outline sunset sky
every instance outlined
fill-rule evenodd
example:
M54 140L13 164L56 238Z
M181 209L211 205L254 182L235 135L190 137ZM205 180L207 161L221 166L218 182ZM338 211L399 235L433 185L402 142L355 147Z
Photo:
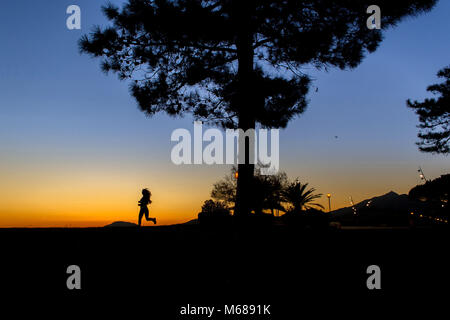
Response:
M204 200L209 199L212 184L229 172L230 165L174 165L169 158L174 143L170 141L171 132L179 127L193 131L193 119L189 116L177 120L161 114L149 119L139 110L128 90L128 83L119 81L115 75L100 72L99 61L78 53L77 40L96 24L105 25L106 21L99 10L104 1L81 0L61 1L2 1L0 5L0 194L0 227L101 226L118 220L136 222L141 188L147 187L153 192L150 216L156 216L160 224L180 223L196 218ZM309 95L308 110L280 132L280 169L316 188L319 193L332 193L332 209L348 206L350 195L355 202L392 191L406 193L419 182L417 170L420 165L429 180L450 172L449 156L422 154L416 149L418 117L404 105L408 98L419 100L430 96L426 91L427 86L438 81L436 74L438 70L450 64L450 1L441 1L429 14L406 20L388 32L379 49L367 57L359 67L350 71L331 70L327 73L306 66L304 71L315 79ZM66 29L66 8L72 4L80 5L82 15L82 30ZM324 206L327 202L325 196L320 201ZM110 1L118 5L123 1Z

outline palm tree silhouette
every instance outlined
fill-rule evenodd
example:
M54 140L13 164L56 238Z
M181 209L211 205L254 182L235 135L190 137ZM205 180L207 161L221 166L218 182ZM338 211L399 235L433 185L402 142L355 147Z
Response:
M312 202L316 199L320 198L323 194L313 194L316 190L315 188L311 188L307 189L309 183L302 184L298 179L287 185L283 193L283 201L289 204L292 208L288 211L295 212L300 212L303 210L311 209L313 205L314 206L319 207L323 209L324 207L320 204Z

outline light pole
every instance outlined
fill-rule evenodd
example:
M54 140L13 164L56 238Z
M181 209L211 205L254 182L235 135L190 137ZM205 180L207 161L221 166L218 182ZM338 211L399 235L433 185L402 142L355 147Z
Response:
M423 179L425 182L429 182L428 181L425 176L420 166L419 165L418 173L419 171L419 175L422 181Z
M328 192L327 196L329 204L329 212L331 212L331 194L329 193Z

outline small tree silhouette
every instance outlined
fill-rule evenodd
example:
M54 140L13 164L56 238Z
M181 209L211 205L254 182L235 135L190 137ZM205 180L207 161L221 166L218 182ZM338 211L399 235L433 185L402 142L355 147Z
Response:
M302 184L299 180L295 180L288 185L285 189L283 193L283 199L290 207L290 212L294 213L298 213L304 210L310 209L314 206L318 207L323 209L324 207L320 204L312 202L322 196L322 194L314 194L316 188L307 189L309 183Z
M426 90L436 95L441 95L437 99L435 98L426 99L422 102L407 100L407 106L415 111L415 112L419 117L420 124L418 127L421 129L418 134L420 140L417 144L420 150L424 152L447 154L450 152L450 66L440 70L437 74L438 77L445 79L444 83L431 85Z
M223 202L229 209L234 210L236 199L236 194L237 180L235 177L237 170L235 167L232 167L230 174L226 175L223 179L213 184L213 188L211 192L211 196L214 200Z
M253 187L252 208L254 212L259 214L263 212L263 210L270 210L272 215L274 215L274 210L280 210L285 211L284 207L281 204L283 200L282 195L284 189L287 183L287 175L283 172L279 172L274 175L261 175L259 167L256 171L253 182Z
M250 210L256 213L262 213L263 210L270 210L273 216L275 210L280 210L285 211L283 206L281 205L282 199L282 193L287 182L287 176L285 172L280 172L274 175L262 175L259 167L257 168L251 183L251 192L249 195ZM211 196L214 200L222 202L230 209L234 210L236 199L236 176L237 168L233 167L229 175L227 175L221 180L215 183L211 192Z

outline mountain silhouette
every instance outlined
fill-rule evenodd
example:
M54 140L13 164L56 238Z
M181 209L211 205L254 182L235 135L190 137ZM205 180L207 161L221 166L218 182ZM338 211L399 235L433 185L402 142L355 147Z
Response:
M412 200L405 194L398 194L393 191L391 191L383 195L364 200L352 206L347 207L335 210L330 213L334 219L345 224L370 225L407 225L410 212L417 212L425 209L425 204L419 201Z

